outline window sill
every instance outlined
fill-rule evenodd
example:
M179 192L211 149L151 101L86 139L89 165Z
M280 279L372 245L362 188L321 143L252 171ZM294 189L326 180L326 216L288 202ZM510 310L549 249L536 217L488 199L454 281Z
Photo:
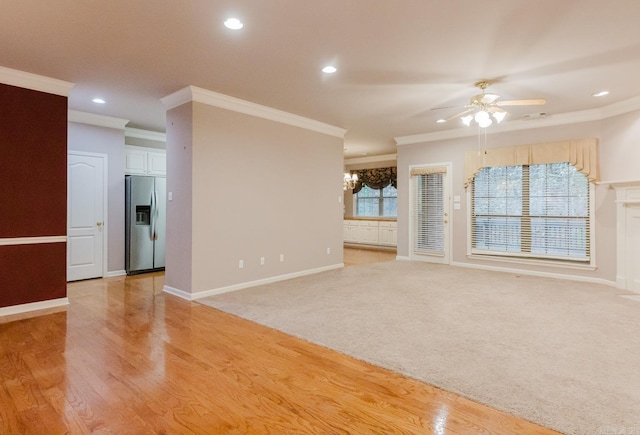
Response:
M597 269L596 264L579 264L560 261L546 260L539 260L511 257L506 257L487 255L471 254L467 254L467 259L477 260L481 260L493 262L509 263L516 264L558 268L565 269L582 270L593 271Z
M380 216L381 217L371 216L344 216L344 220L360 220L381 221L390 221L394 222L397 221L397 217L387 217L389 216L384 217Z

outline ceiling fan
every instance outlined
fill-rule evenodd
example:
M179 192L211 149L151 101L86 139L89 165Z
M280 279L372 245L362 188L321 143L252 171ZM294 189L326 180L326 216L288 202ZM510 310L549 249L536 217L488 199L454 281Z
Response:
M492 124L494 119L499 124L509 113L501 107L506 106L543 105L547 102L544 98L515 100L499 100L500 96L496 94L486 93L485 90L490 85L490 81L479 81L473 85L479 88L483 91L479 94L471 97L469 104L464 106L465 110L459 113L453 115L438 122L445 122L459 117L466 126L470 126L473 119L482 128L488 127ZM432 110L444 109L449 107L433 108Z

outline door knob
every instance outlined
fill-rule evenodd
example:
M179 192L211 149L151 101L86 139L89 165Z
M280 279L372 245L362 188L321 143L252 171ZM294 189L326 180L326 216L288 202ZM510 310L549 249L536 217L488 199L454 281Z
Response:
M97 222L96 224L99 229L103 224L103 222Z

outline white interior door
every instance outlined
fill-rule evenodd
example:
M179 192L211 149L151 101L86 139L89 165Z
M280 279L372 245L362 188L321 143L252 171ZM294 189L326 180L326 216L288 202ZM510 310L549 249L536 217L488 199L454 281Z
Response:
M450 164L438 164L410 168L411 180L410 209L410 259L415 260L445 264L450 264Z
M68 281L102 277L104 272L105 227L106 175L106 156L94 154L87 154L70 152L68 156L68 180L67 277Z

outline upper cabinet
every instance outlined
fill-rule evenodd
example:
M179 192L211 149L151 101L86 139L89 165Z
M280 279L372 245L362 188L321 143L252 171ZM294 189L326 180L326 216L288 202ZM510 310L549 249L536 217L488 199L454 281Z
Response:
M131 146L125 146L125 174L132 175L158 175L162 176L166 175L166 151L161 149L150 148Z

